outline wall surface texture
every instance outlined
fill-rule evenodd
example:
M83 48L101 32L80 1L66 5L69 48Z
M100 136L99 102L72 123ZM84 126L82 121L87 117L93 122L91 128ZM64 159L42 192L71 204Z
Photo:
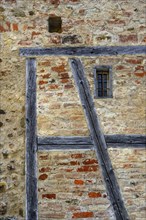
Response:
M0 125L1 133L0 156L0 220L12 219L25 220L25 58L19 56L19 48L24 47L94 46L142 45L146 44L145 31L145 0L139 0L71 0L0 0L0 21L1 43L0 64L1 74ZM38 153L38 172L39 220L56 219L76 219L101 220L114 219L109 200L106 193L99 166L94 151L75 151ZM85 72L89 82L92 94L94 98L94 88L93 67L100 65L112 65L113 83L113 98L104 99L93 99L99 116L102 129L105 134L145 134L145 111L144 107L145 95L145 85L144 78L146 73L145 66L145 55L127 55L104 57L82 57L81 59L85 68ZM38 135L43 136L47 135L54 136L88 136L89 132L76 89L67 57L56 57L43 57L37 58L37 111ZM146 216L146 208L145 203L146 193L145 184L146 176L145 149L116 149L110 148L109 152L121 189L126 206L131 220L144 220ZM60 16L62 20L62 31L58 33L48 33L48 18L50 17Z

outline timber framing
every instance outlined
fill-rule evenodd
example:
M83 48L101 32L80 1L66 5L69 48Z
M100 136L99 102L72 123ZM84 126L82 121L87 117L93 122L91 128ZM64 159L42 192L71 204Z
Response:
M50 136L46 137L37 137L38 151L46 150L44 151L63 150L93 150L93 145L90 137L81 137L77 136L67 137L59 136L57 137ZM104 135L105 139L108 148L134 148L138 149L139 148L146 148L146 136L144 135Z
M39 56L54 56L52 55L59 56L112 56L123 55L130 54L128 55L141 54L146 54L146 46L142 45L140 46L134 45L136 46L106 46L88 47L61 47L43 48L21 48L20 51L20 56L30 57Z
M83 47L69 47L47 48L20 48L20 56L28 57L26 61L26 164L25 168L26 174L26 220L38 220L38 197L37 193L38 189L37 182L37 151L48 150L88 150L95 149L98 157L99 163L101 167L106 185L115 214L117 220L128 220L129 218L122 199L117 181L113 171L109 156L108 155L107 147L119 147L123 148L132 147L141 148L146 147L145 143L146 141L146 136L140 135L103 135L100 129L92 98L89 89L80 60L76 59L70 59L71 65L76 83L79 90L82 106L84 108L90 132L90 137L37 137L37 133L36 129L37 125L36 114L36 61L35 57L40 56L89 56L89 57L126 55L145 54L146 52L146 46L138 46L113 46ZM78 78L82 75L82 79ZM83 94L80 93L82 89Z
M38 210L37 183L37 155L36 128L36 62L35 58L30 58L26 60L26 164L25 168L26 176L26 220L37 220L38 218Z
M115 216L117 220L129 220L128 214L124 204L118 183L114 172L108 152L106 142L103 134L101 130L100 125L96 111L94 105L92 97L90 93L89 85L84 72L83 66L81 62L78 58L70 59L70 64L74 78L75 82L79 95L82 106L84 110L85 115L90 133L92 143L94 147L102 173L102 174L106 188L107 191L110 199L111 204L113 208Z

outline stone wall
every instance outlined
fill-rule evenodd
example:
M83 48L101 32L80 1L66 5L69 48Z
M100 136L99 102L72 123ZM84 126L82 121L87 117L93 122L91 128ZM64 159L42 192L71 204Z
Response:
M146 41L145 34L145 25L144 0L118 0L101 1L77 0L32 0L1 0L0 13L1 53L0 57L1 81L1 116L0 120L1 134L0 157L0 219L16 219L20 220L25 218L25 59L19 56L19 47L26 47L87 46L98 45L144 45ZM39 153L38 175L39 193L39 219L70 219L74 218L106 220L113 217L108 199L106 195L102 179L95 156L93 151L79 152L61 152ZM145 134L145 127L144 99L145 93L144 76L146 72L144 68L145 56L141 55L126 56L81 58L91 87L92 95L94 91L93 68L97 65L112 65L113 73L113 99L94 99L104 134ZM78 97L69 65L67 57L45 57L37 59L37 76L38 130L38 135L89 135L86 123ZM134 220L145 219L144 197L145 193L144 185L145 175L145 168L144 149L135 150L125 149L111 149L109 150L130 217ZM62 20L62 31L58 33L48 33L48 20L49 16L60 16Z

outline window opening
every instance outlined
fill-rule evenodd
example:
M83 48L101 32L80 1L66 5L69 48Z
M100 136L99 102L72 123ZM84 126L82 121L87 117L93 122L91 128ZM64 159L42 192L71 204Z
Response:
M94 68L94 97L97 98L107 98L112 97L112 70L111 66L99 66Z

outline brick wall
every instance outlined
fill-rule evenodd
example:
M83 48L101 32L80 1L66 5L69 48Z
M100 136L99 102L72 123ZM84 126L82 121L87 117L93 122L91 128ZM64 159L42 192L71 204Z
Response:
M0 0L0 13L1 51L0 57L1 81L1 101L0 120L1 134L0 157L0 220L8 218L21 220L25 218L25 102L25 59L19 56L19 47L77 46L108 45L144 45L146 41L145 36L145 25L144 0L136 0L132 1L124 0L117 1L113 0L106 1L54 0L35 1L21 0ZM74 218L91 219L113 219L111 208L104 187L95 156L93 151L79 152L72 152L50 152L49 154L39 153L38 177L39 189L39 219L70 219ZM82 58L93 95L93 66L98 65L113 65L113 99L94 99L104 133L109 134L145 134L144 91L145 57L140 55L126 56L91 58ZM38 70L37 74L38 94L37 98L38 108L38 135L89 135L88 130L75 88L73 78L68 63L68 58L62 57L45 57L38 59ZM144 184L145 176L144 150L116 149L111 149L110 153L130 217L135 220L140 220L145 218L144 198L145 194ZM62 17L62 33L48 33L48 17L57 15Z
M39 219L70 219L74 218L78 219L82 218L87 219L114 219L113 214L108 197L106 193L97 160L94 151L72 151L70 152L61 152L39 153L38 157L39 163L38 170L39 180L38 184L39 192ZM109 151L120 185L128 212L129 212L131 220L141 219L145 219L145 150L123 149L110 149Z

